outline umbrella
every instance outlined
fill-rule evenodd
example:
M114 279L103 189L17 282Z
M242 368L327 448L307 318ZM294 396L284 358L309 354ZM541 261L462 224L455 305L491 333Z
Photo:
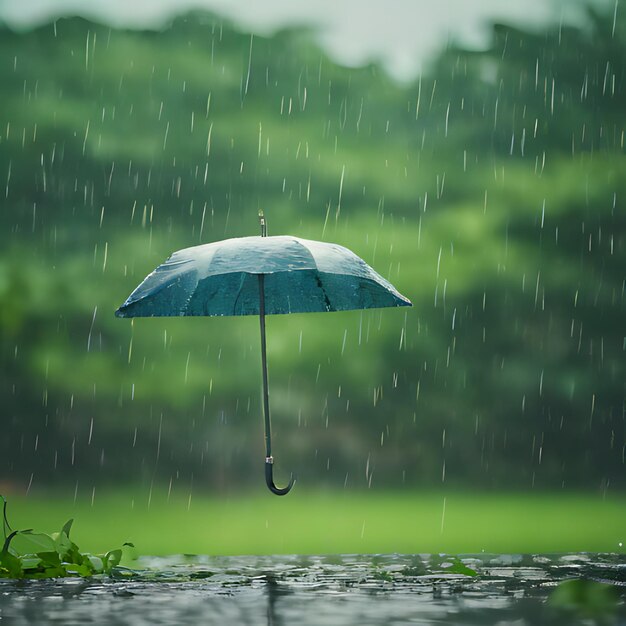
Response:
M136 288L115 314L120 317L259 315L260 321L266 455L265 460L265 473L267 486L275 495L286 495L294 484L293 474L287 487L281 488L274 485L266 349L265 315L337 311L386 307L411 306L411 302L353 252L336 244L308 240L292 236L267 236L265 217L260 213L261 236L234 238L184 249L174 253Z

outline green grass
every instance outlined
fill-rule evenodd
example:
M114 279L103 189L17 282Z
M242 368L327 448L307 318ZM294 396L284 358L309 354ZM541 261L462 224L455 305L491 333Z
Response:
M70 517L75 518L72 539L84 549L93 552L103 551L127 541L133 542L139 554L162 555L180 553L220 555L260 554L406 553L493 553L624 552L626 537L626 498L596 494L528 493L479 493L385 492L357 492L308 490L304 485L298 485L288 497L280 498L264 493L239 492L231 495L167 495L167 488L153 488L151 496L145 488L99 491L80 494L75 503L72 492L32 493L27 496L9 494L9 518L13 528L34 528L43 532L59 527Z

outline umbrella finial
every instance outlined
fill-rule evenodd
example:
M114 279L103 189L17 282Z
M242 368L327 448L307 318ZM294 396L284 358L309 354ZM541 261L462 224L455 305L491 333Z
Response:
M261 236L266 238L267 234L267 227L265 218L264 213L262 209L260 209L258 214L259 216L259 221L261 229Z

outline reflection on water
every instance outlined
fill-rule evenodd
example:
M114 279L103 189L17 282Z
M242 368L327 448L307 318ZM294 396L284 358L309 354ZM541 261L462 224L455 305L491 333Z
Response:
M425 555L225 557L197 556L141 559L135 571L120 570L114 578L75 579L32 581L0 581L0 625L47 624L82 625L90 623L115 625L192 624L331 624L492 624L521 626L543 624L626 624L626 557L616 555L578 554L554 556L490 555L465 556ZM571 591L568 586L572 580L577 581Z

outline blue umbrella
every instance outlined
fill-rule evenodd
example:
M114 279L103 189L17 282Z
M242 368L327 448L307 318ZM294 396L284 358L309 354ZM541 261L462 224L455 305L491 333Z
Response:
M117 317L212 316L258 315L260 319L266 454L265 459L266 484L275 495L286 495L294 485L293 474L286 488L280 488L274 485L266 349L265 316L271 314L338 311L387 307L411 306L411 302L353 252L339 245L287 236L267 236L265 220L261 213L261 236L236 238L184 249L176 252L144 279L116 312Z

